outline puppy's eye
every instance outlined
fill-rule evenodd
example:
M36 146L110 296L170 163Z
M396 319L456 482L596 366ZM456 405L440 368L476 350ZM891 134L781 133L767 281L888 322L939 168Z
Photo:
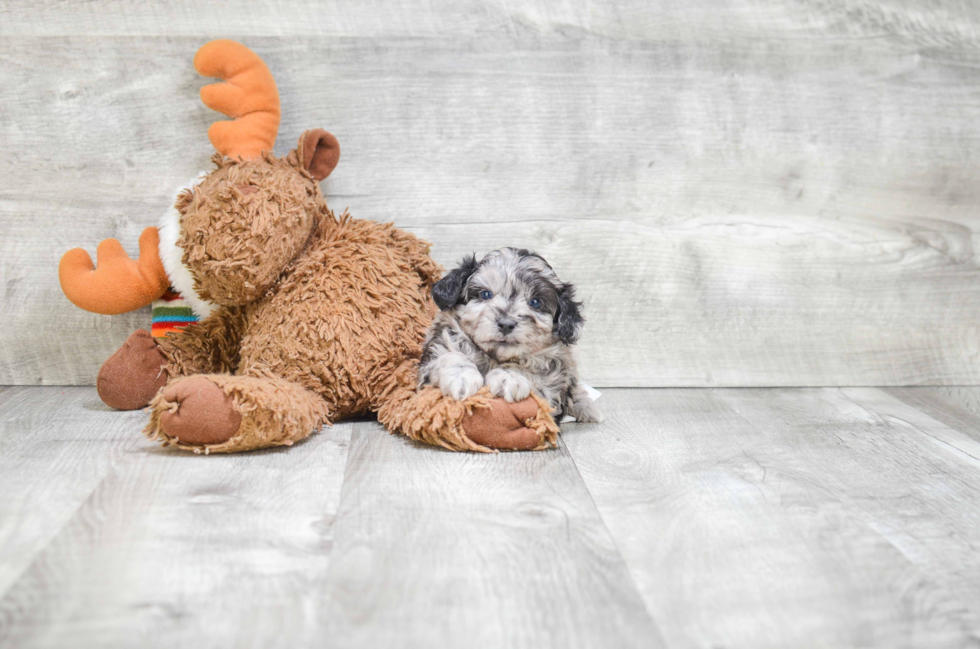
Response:
M482 290L479 295L482 300L488 300L492 298L493 296L493 292L488 290Z
M542 304L541 300L537 298L533 298L528 301L528 305L533 309L537 309L541 308Z

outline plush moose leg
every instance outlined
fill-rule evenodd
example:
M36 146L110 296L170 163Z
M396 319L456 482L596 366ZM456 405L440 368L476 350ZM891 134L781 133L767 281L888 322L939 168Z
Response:
M378 413L379 421L394 433L401 433L412 439L452 450L490 452L497 450L542 450L556 445L558 429L550 415L550 405L534 395L520 402L510 403L492 396L485 388L472 397L460 402L444 396L438 389L429 387L418 391L406 391L396 394Z
M133 332L120 348L102 364L97 377L97 391L102 401L111 407L122 410L133 410L145 407L168 380L167 359L149 332L141 329Z
M182 449L207 453L240 451L279 445L290 445L308 436L329 420L328 406L320 396L286 379L216 374L177 378L171 382L150 402L150 420L144 432L151 438Z
M410 363L394 376L395 384L383 394L384 401L378 411L378 420L392 432L403 434L412 439L456 451L539 450L556 446L558 429L550 414L551 408L549 404L535 395L514 404L492 396L486 388L462 402L446 397L436 388L416 389L415 363Z
M146 407L169 379L180 376L216 372L234 372L237 366L237 347L244 321L240 310L220 308L204 321L162 338L153 338L147 330L134 331L121 347L102 364L97 379L97 390L102 401L111 407L123 410L132 410Z

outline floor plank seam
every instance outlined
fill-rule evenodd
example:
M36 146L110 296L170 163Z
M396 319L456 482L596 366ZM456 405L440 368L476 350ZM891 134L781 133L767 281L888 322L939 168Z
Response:
M72 524L78 515L92 500L94 496L111 475L119 470L119 465L113 465L97 481L84 499L80 500L77 505L56 532L50 536L45 544L37 549L31 557L16 574L15 578L11 579L8 585L0 595L0 603L4 600L12 590L16 588L19 583L34 565L36 561Z
M980 467L980 458L965 450L929 432L918 425L896 415L886 415L871 410L858 401L843 388L837 390L851 402L860 407L877 420L884 423L886 419L890 419L901 422L913 430L939 444L953 454L959 456L964 456L968 458L967 463ZM937 419L916 405L906 403L881 388L866 388L873 389L903 405L914 410L922 416L933 422L936 426L951 430L958 434L963 435L970 441L972 438L946 423Z
M560 434L559 438L561 445L565 450L578 477L585 489L589 500L601 523L603 528L610 539L615 549L618 560L629 579L631 588L634 594L643 605L652 627L656 630L661 648L667 646L661 626L642 593L617 541L610 528L587 483L583 477L573 454Z

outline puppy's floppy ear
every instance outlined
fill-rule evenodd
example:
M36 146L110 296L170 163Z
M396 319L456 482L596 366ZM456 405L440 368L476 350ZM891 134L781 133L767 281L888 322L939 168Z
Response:
M574 344L578 339L585 319L581 314L581 302L575 301L575 289L573 285L565 283L558 288L558 302L554 320L554 332L562 342L568 345Z
M440 310L448 310L459 302L466 282L478 267L474 254L463 258L460 266L450 272L436 283L433 287L431 293L434 301Z

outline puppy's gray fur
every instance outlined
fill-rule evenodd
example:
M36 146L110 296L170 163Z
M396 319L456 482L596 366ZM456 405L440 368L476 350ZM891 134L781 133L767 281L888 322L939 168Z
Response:
M572 285L561 282L549 264L539 256L523 249L506 248L488 253L479 263L471 255L432 288L433 299L440 309L427 335L419 372L420 385L435 385L446 395L461 400L473 394L484 384L495 395L512 402L524 399L533 390L552 405L556 422L568 414L583 422L601 422L601 414L580 384L572 350L584 323Z

